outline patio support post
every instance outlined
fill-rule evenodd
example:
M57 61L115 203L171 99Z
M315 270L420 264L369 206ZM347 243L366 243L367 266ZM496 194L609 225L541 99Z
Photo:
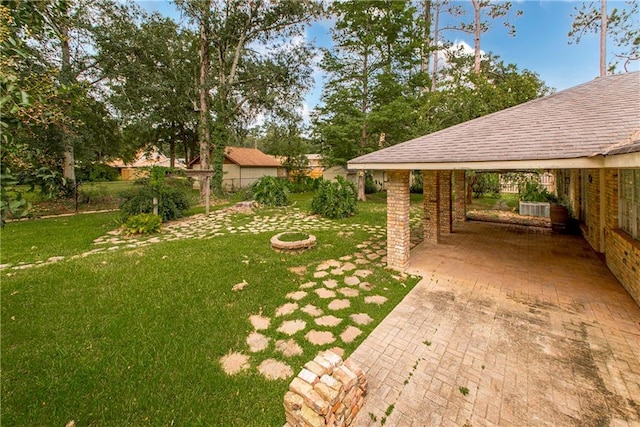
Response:
M424 197L423 201L424 211L424 241L435 244L439 243L440 237L440 218L439 214L440 206L440 195L439 188L440 172L436 171L422 171L423 177L423 193Z
M410 246L410 190L409 179L410 171L406 170L387 171L387 266L392 269L401 271L407 268L409 264Z
M452 170L445 170L440 172L440 185L439 189L440 195L440 228L441 234L450 234L452 231Z
M454 187L455 191L454 206L454 222L457 223L466 222L466 184L465 175L466 175L464 170L455 170L454 173Z

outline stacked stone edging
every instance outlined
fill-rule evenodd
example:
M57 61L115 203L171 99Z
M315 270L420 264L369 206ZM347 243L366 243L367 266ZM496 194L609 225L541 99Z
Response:
M285 427L310 427L333 426L338 427L349 426L362 406L367 388L367 381L362 370L350 360L343 361L341 357L329 350L315 357L313 361L308 362L289 386L289 390L284 397L284 403L286 420Z

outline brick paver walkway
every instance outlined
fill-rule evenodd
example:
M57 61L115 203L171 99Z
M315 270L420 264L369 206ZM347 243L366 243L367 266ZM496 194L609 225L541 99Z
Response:
M583 239L575 236L560 236L532 228L468 222L437 246L422 244L412 251L410 271L422 274L423 279L350 357L362 366L369 381L369 393L354 425L425 426L544 426L548 425L577 426L597 425L640 426L640 309Z

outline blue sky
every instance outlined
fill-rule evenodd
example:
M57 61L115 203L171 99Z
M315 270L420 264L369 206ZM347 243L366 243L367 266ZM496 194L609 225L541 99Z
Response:
M583 2L562 0L523 0L514 2L514 9L523 10L523 15L517 18L513 13L509 20L516 28L516 37L510 37L500 21L495 22L489 32L483 35L481 49L497 55L506 63L515 63L520 70L527 69L537 73L547 85L559 91L591 80L599 76L599 37L595 34L590 34L584 37L579 44L569 44L567 33L571 30L572 16ZM326 47L332 45L328 30L332 22L327 20L313 24L307 31L307 37L319 46ZM137 0L146 11L156 11L179 20L174 7L169 1L153 0ZM305 115L318 104L322 89L322 76L319 71L313 74L317 83L307 96L304 108ZM452 41L463 41L469 45L473 45L472 35L456 32L451 32L445 37ZM624 1L607 0L608 9L628 7ZM640 71L640 61L635 61L628 71ZM460 3L470 6L468 0ZM613 46L608 46L610 56ZM467 20L473 15L469 14Z

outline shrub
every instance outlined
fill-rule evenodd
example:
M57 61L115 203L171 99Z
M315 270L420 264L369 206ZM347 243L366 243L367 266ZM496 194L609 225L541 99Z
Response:
M367 173L365 177L365 194L373 194L377 192L378 192L378 186L374 180L373 181L373 177L371 174Z
M288 198L289 190L286 181L272 176L263 177L252 185L251 189L254 200L260 203L271 206L284 206L289 204L289 196Z
M410 188L410 192L416 194L423 194L423 176L421 171L413 171L412 174L412 182Z
M161 216L147 213L142 213L140 214L134 215L128 218L124 226L127 233L132 234L150 234L158 232L162 223Z
M302 178L298 178L288 182L289 189L293 193L301 193L314 191L318 189L319 184L322 180L322 177L316 179L306 176Z
M357 207L356 197L357 199L357 193L355 185L338 176L336 181L322 181L319 185L317 193L313 199L311 205L311 212L333 219L344 218L354 215Z
M97 163L95 164L88 164L79 166L76 171L76 179L83 182L108 181L115 181L119 179L120 175L118 169L104 164Z
M495 197L500 194L500 183L499 174L495 173L485 173L476 173L473 179L473 185L472 187L473 195L476 199L482 196L488 196Z
M124 200L120 207L122 217L125 222L128 217L142 213L153 213L153 199L158 198L158 213L161 217L163 221L171 220L182 217L183 211L189 208L189 201L187 195L187 190L190 185L188 180L177 177L166 177L166 170L163 168L152 168L149 178L136 181L136 185L132 189L122 193L120 195Z

